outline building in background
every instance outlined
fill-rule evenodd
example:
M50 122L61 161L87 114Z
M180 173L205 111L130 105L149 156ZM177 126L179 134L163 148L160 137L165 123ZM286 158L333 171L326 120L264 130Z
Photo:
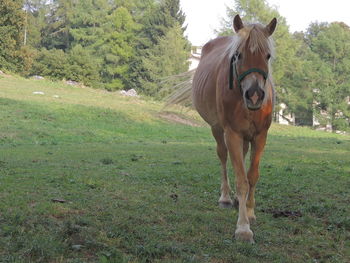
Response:
M193 46L191 51L191 55L189 59L190 64L189 67L189 71L190 71L198 67L199 62L201 57L202 47L200 46Z

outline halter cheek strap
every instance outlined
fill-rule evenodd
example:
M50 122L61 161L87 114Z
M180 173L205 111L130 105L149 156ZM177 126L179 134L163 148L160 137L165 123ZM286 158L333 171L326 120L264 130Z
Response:
M241 87L241 81L248 75L254 72L258 73L262 75L265 81L266 81L268 77L268 73L258 68L251 68L239 75L238 74L236 66L236 59L235 61L236 56L232 56L231 61L230 59L230 64L229 83L229 89L233 89L233 74L235 74L238 84L239 87Z
M235 61L235 56L234 54L230 60L230 64L229 79L229 89L233 90L233 73L234 75L233 69L233 67L236 75L237 76L236 66Z

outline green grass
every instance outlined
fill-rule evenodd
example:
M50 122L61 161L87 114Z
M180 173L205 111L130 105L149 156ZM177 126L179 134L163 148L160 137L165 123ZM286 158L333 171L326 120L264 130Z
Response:
M0 84L0 262L230 262L350 262L350 136L319 132L306 128L272 125L261 167L261 176L257 189L257 223L252 226L256 241L254 245L236 242L233 237L237 216L237 211L221 209L217 206L220 184L219 162L215 153L215 144L208 127L193 127L172 123L158 117L162 106L154 102L122 97L116 94L85 88L73 87L54 82L30 80L14 77L2 77ZM299 217L278 217L284 211L301 213ZM188 111L185 116L198 122L198 116ZM33 91L43 91L46 95L34 95ZM63 203L53 201L59 198Z

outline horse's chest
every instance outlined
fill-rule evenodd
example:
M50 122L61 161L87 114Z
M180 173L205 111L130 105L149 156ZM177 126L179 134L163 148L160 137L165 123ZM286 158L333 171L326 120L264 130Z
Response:
M263 131L266 131L269 127L271 122L269 116L258 115L254 114L248 114L240 119L239 122L237 122L235 126L237 127L239 131L246 140L252 140L255 136Z
M243 128L241 132L242 133L244 138L247 140L251 140L258 134L260 129L259 128L260 125L257 125L255 122L251 121L247 121L247 125L246 123L244 130Z
M229 128L239 134L247 140L252 140L258 134L262 132L267 131L271 123L272 118L272 109L271 105L267 105L261 109L257 111L251 111L247 109L243 106L243 102L234 105L229 103L224 104L224 106L220 112L222 117L222 126Z

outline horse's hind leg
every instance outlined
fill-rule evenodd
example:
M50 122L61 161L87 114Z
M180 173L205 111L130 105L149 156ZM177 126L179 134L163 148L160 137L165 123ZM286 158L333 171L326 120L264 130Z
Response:
M217 154L220 160L221 164L222 172L221 195L219 201L219 206L226 208L229 208L233 206L233 202L230 196L231 188L230 189L229 179L227 175L227 160L228 152L225 141L224 136L224 132L222 128L220 127L215 127L217 126L210 128L212 129L212 133L217 143Z

